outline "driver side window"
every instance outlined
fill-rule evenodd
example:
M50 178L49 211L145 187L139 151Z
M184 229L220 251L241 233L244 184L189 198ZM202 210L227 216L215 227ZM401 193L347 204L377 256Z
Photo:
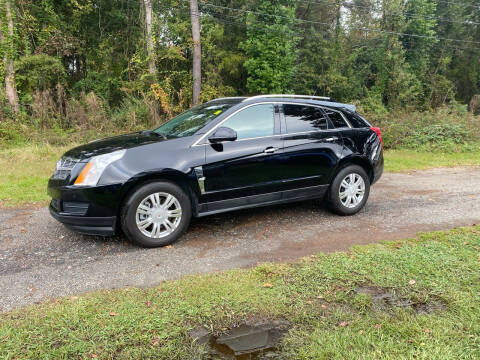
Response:
M223 126L231 128L237 132L237 140L270 136L274 134L274 109L273 104L260 104L258 105L254 105L240 111L224 122L221 126Z

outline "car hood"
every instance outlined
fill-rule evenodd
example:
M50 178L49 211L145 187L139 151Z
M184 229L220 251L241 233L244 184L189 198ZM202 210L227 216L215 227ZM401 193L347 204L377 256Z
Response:
M93 141L83 145L74 148L66 152L64 156L80 160L84 160L94 156L113 152L119 150L127 149L153 143L165 141L165 139L152 133L144 132L135 132L137 133L132 133Z

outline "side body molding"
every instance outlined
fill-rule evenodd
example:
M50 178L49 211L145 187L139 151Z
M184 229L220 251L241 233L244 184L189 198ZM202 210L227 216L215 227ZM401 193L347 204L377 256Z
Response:
M201 166L197 166L199 167L195 167L194 170L197 180L200 190L200 191L202 195L205 194L205 181L206 179L203 172L203 167Z

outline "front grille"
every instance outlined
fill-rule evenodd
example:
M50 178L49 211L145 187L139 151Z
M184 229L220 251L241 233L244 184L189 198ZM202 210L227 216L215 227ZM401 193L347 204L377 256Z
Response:
M72 170L74 167L78 162L78 160L70 158L62 157L60 161L58 162L55 170L53 176L54 179L62 180L66 180L70 175Z

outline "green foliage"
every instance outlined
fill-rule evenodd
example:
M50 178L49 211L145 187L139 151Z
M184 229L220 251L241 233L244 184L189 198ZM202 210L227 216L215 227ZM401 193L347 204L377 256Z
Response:
M123 96L122 88L124 84L121 78L112 76L105 73L92 71L88 73L86 77L75 83L73 90L78 93L88 93L93 92L98 96L109 101L109 103L115 106L119 105Z
M355 0L348 6L335 0L309 1L281 0L219 0L212 3L200 2L202 47L202 101L221 96L232 96L261 93L288 92L330 96L340 101L354 103L373 119L390 118L385 128L394 131L385 137L387 146L425 146L440 140L421 132L421 126L430 126L415 114L414 120L395 121L398 114L424 111L427 118L432 110L469 103L473 96L480 93L480 45L475 43L480 37L480 11L475 0L467 0L461 3L430 0ZM3 83L0 90L0 121L14 117L27 126L33 125L67 132L99 126L101 131L114 128L117 123L130 129L161 122L190 106L192 81L192 47L189 3L183 0L153 1L153 30L156 73L149 74L146 50L143 1L119 0L47 0L43 1L11 0L14 7L14 36L9 36L4 5L0 7L1 32L0 55L15 59L16 81L22 105L18 114L14 115L6 100ZM473 43L447 41L440 38L456 39Z
M134 130L154 127L156 124L154 120L151 116L152 112L148 105L152 106L151 102L145 99L139 99L135 97L129 96L123 99L121 104L112 113L110 120L115 128L123 132L125 129Z
M248 73L247 88L251 93L284 93L289 92L290 80L294 72L294 65L296 58L296 49L297 37L292 28L293 20L295 13L294 2L290 0L268 0L260 2L257 8L259 12L271 15L258 15L251 13L247 16L247 39L239 46L245 51L246 59L244 65Z
M59 84L64 84L66 79L66 72L63 65L59 59L45 54L40 54L38 55L24 56L15 63L16 71L17 88L21 94L30 94L36 91L40 91L54 89Z
M381 127L385 148L389 149L408 148L412 149L421 148L425 150L432 149L450 151L454 151L465 144L477 144L480 140L480 117L466 112L464 106L458 107L452 106L439 109L436 111L425 111L421 112L417 111L395 111L386 113L381 111L374 113L370 113L368 117L371 122L377 126Z
M470 140L471 135L465 125L461 124L433 124L417 130L413 132L408 141L410 147L416 147L414 146L436 143L450 142L455 144L459 144L467 142Z

